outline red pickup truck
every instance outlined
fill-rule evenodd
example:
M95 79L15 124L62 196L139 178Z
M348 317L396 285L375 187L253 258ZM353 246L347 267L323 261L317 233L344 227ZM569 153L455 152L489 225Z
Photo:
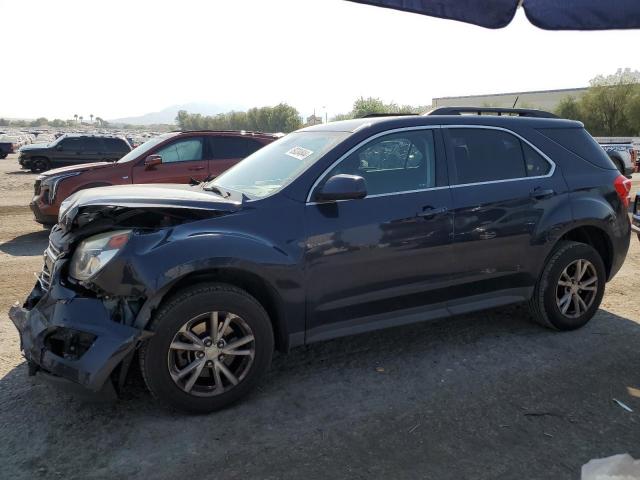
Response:
M59 207L62 201L79 190L93 187L128 184L159 183L188 183L193 180L200 181L215 177L250 154L277 139L281 135L257 132L233 131L190 131L166 133L148 141L136 148L116 162L102 162L77 165L50 170L36 179L34 187L34 196L30 204L36 221L45 225L56 224Z

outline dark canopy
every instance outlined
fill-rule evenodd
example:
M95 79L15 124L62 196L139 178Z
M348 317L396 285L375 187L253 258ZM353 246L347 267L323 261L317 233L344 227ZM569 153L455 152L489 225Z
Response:
M523 7L529 20L538 27L549 30L599 30L640 28L640 0L523 0ZM518 0L349 0L360 3L406 11L436 17L461 21L489 28L502 28L509 24L514 16L518 5Z

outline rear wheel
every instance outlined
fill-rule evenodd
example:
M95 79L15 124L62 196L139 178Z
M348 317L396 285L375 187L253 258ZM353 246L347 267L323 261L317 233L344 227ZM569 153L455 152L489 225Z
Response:
M594 316L601 302L604 292L606 280L606 272L603 260L595 249L589 245L582 243L568 241L559 243L551 255L535 288L533 297L530 301L530 306L534 319L542 325L559 330L572 330L583 326Z
M140 365L146 384L154 396L165 403L183 410L195 413L208 413L225 407L245 396L257 383L270 365L274 342L270 320L262 306L246 292L233 286L222 284L204 284L179 291L159 310L150 327L156 334L140 348Z
M49 169L49 163L47 159L43 158L37 158L32 160L31 166L30 168L33 173L39 173L45 171Z

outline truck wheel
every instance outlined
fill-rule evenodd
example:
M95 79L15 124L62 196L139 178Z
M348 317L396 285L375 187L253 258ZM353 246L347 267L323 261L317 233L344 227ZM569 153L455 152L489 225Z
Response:
M223 408L244 397L258 382L270 366L274 345L272 326L267 313L257 300L244 291L228 284L211 283L198 285L178 291L159 310L153 319L150 328L156 334L140 347L139 355L141 371L147 386L154 397L166 404L191 413L209 413Z
M544 326L563 331L576 329L585 325L595 314L601 302L605 290L606 274L604 263L598 252L591 246L583 243L568 241L563 241L558 244L552 253L535 288L534 293L529 303L534 320Z
M32 161L31 166L30 168L33 173L39 173L45 171L49 169L49 161L43 158L37 158Z

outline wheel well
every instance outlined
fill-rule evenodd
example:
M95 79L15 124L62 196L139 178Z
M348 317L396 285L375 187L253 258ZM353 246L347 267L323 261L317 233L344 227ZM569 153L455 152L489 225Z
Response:
M197 283L219 282L229 284L244 290L256 299L266 311L272 324L276 349L285 352L288 348L288 342L284 327L284 315L278 295L263 279L252 273L241 270L224 268L192 273L179 280L163 297L166 298L173 293L184 287L191 286Z
M591 226L582 226L565 233L559 240L569 240L587 244L593 247L600 255L605 265L607 278L610 274L612 265L612 245L607 233L597 227Z

